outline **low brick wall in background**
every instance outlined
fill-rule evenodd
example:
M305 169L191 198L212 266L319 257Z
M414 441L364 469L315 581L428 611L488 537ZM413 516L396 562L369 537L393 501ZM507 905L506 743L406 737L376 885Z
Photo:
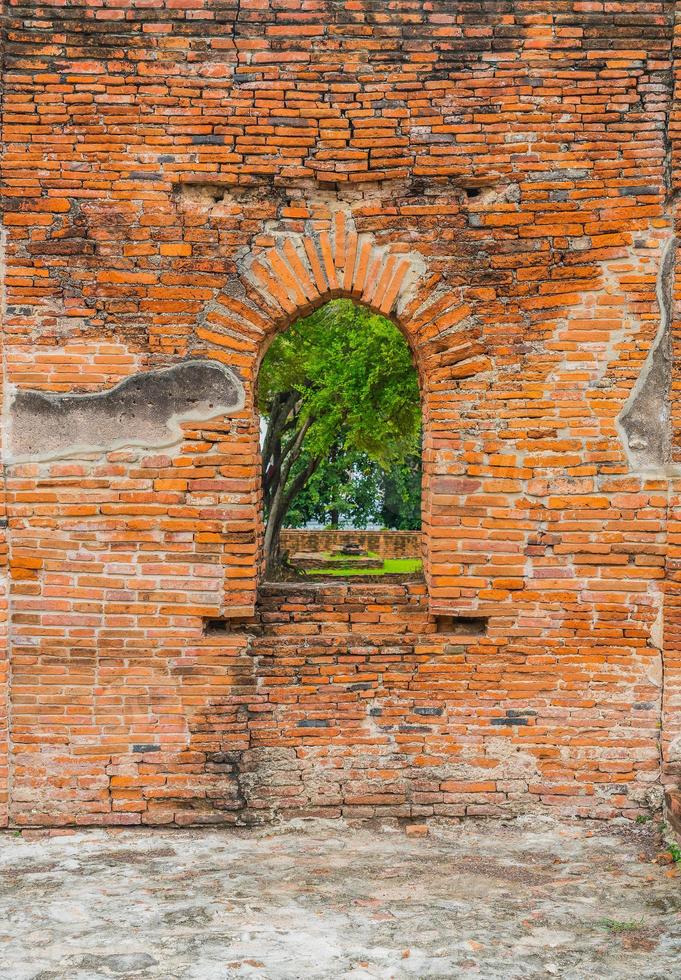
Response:
M356 543L365 551L373 552L383 559L400 558L420 558L422 554L421 531L321 530L299 529L283 529L281 536L282 548L290 554L301 552L326 552L339 550L348 543Z

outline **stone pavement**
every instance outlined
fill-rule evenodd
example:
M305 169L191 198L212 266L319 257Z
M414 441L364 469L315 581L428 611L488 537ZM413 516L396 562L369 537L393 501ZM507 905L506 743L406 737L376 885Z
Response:
M674 866L655 862L662 845L652 825L560 823L535 816L512 822L480 821L431 827L428 838L413 837L396 827L357 828L313 821L248 832L223 829L84 831L62 837L0 835L0 977L15 980L98 980L106 978L217 980L224 978L485 978L627 978L665 980L681 976L681 881Z

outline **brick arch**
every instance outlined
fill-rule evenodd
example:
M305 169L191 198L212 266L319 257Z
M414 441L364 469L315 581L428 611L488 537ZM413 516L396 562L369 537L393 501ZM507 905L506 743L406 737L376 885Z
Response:
M407 291L417 275L425 269L425 264L418 252L409 252L406 246L398 244L381 244L369 233L358 234L350 212L336 211L327 228L282 237L261 253L253 256L244 271L255 287L286 314L300 314L337 296L349 296L389 318L393 315L401 295Z
M328 211L324 217L261 235L249 252L238 257L236 273L219 296L208 305L197 327L197 340L207 343L207 352L240 371L246 395L243 419L250 426L251 444L256 450L247 497L255 502L255 532L258 543L251 581L262 581L262 515L257 416L255 410L255 393L261 360L274 337L297 320L335 298L347 297L390 319L405 336L411 348L420 383L423 430L422 542L425 574L433 609L475 604L473 584L462 589L462 566L457 554L471 534L458 532L464 511L473 511L478 482L463 478L463 437L456 424L470 396L460 388L491 367L480 324L462 297L462 290L442 281L413 243L384 238L372 232L358 231L351 210L341 208Z
M356 291L341 289L329 290L314 297L311 302L295 309L281 327L267 336L261 347L257 361L257 369L252 379L251 387L253 419L258 419L256 395L260 368L265 354L273 340L299 319L339 298L352 299L357 305L366 307L390 321L405 336L412 355L412 359L418 379L422 433L422 463L423 479L421 493L421 514L422 526L421 539L423 566L427 581L430 565L429 559L430 489L434 459L427 385L427 375L414 348L413 338L392 313L392 305L388 296L389 310L385 310L376 302L372 302L371 297L376 290L387 295L385 286L379 282L380 277L388 281L388 288L395 294L399 288L395 281L401 281L404 273L395 272L394 264L388 259L385 266L387 274L382 277L376 272L373 277L373 282L359 296ZM259 532L261 545L264 525L262 498L259 494ZM261 576L263 571L262 556L259 552L258 560ZM374 257L374 264L381 260Z
M463 301L461 288L445 285L437 273L431 273L416 244L393 240L382 242L373 232L358 232L351 210L333 210L325 220L306 221L304 229L271 232L237 262L238 275L231 280L224 291L204 310L197 336L221 347L221 333L248 336L239 365L247 384L254 385L261 359L274 336L297 320L335 298L348 297L391 319L406 337L413 352L423 392L430 388L431 370L445 350L448 366L461 365L452 375L466 378L491 366L470 306Z

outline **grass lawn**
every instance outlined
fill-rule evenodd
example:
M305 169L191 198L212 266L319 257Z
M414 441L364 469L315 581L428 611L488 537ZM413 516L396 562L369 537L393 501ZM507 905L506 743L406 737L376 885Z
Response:
M390 573L411 574L421 571L422 567L421 559L406 558L402 559L385 559L382 568L357 569L347 568L326 570L318 569L311 570L306 574L340 577L363 575L381 575Z

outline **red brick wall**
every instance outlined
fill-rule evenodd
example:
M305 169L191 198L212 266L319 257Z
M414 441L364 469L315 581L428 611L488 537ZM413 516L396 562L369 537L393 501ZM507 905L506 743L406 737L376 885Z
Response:
M348 543L356 543L365 551L371 551L384 558L420 558L422 553L422 532L399 531L331 530L284 529L281 534L282 548L291 554L298 552L324 552L338 550Z
M256 621L234 625L232 632L196 637L191 644L170 638L163 657L130 660L130 666L107 658L101 671L99 716L118 720L157 711L157 725L138 725L132 751L75 738L33 755L18 773L14 811L17 823L173 823L258 822L275 814L345 816L499 815L542 804L556 812L605 817L646 812L652 780L658 770L656 684L646 677L656 657L643 647L623 671L618 662L581 657L578 651L547 650L542 638L509 649L509 619L492 616L483 636L457 626L454 633L438 633L421 585L327 585L267 585L263 590ZM594 691L606 689L609 695L594 708ZM85 692L90 682L81 666L81 684Z
M681 281L677 263L674 284L671 333L672 382L671 387L671 420L673 433L672 458L673 463L672 476L668 486L669 496L667 535L664 630L663 638L664 656L664 693L661 726L661 742L663 762L662 779L668 790L681 786L681 503L681 489L678 478L681 459L681 403L679 397L681 386L680 362L681 352L681 323L679 316L681 297ZM679 83L681 79L681 51L678 25L681 19L681 6L677 3L673 70L675 95L668 125L670 153L670 172L671 192L676 195L681 184L681 104L678 99ZM672 209L677 242L679 230L678 210L672 198ZM678 830L678 808L675 824Z
M217 359L237 372L247 393L244 409L218 421L186 423L179 443L8 462L4 485L9 530L11 675L9 760L10 820L19 823L227 820L259 810L318 806L416 806L420 770L425 800L521 809L538 800L585 814L633 813L660 796L660 721L668 781L677 779L674 739L681 736L677 556L666 552L668 497L678 511L675 472L666 460L642 467L618 420L645 381L661 321L657 277L674 225L678 125L673 85L675 3L480 0L469 3L282 3L266 0L160 0L154 7L105 2L6 6L3 221L7 234L3 325L5 390L100 391L133 374L173 364L184 357ZM411 344L421 381L424 427L423 537L427 590L415 605L358 598L352 622L335 599L286 623L286 644L276 632L280 600L266 590L259 612L268 626L256 643L239 635L202 638L204 617L255 615L261 538L258 429L252 406L258 365L270 339L301 314L338 295L350 295L394 319ZM426 629L435 613L491 614L494 644L445 655ZM383 730L338 669L360 676L398 726ZM414 692L443 708L443 715L412 717ZM298 636L310 641L310 629L324 640L309 669ZM346 624L337 654L322 652L339 623ZM296 722L329 711L323 733ZM501 769L521 751L523 758L506 788ZM668 603L663 672L663 589Z

